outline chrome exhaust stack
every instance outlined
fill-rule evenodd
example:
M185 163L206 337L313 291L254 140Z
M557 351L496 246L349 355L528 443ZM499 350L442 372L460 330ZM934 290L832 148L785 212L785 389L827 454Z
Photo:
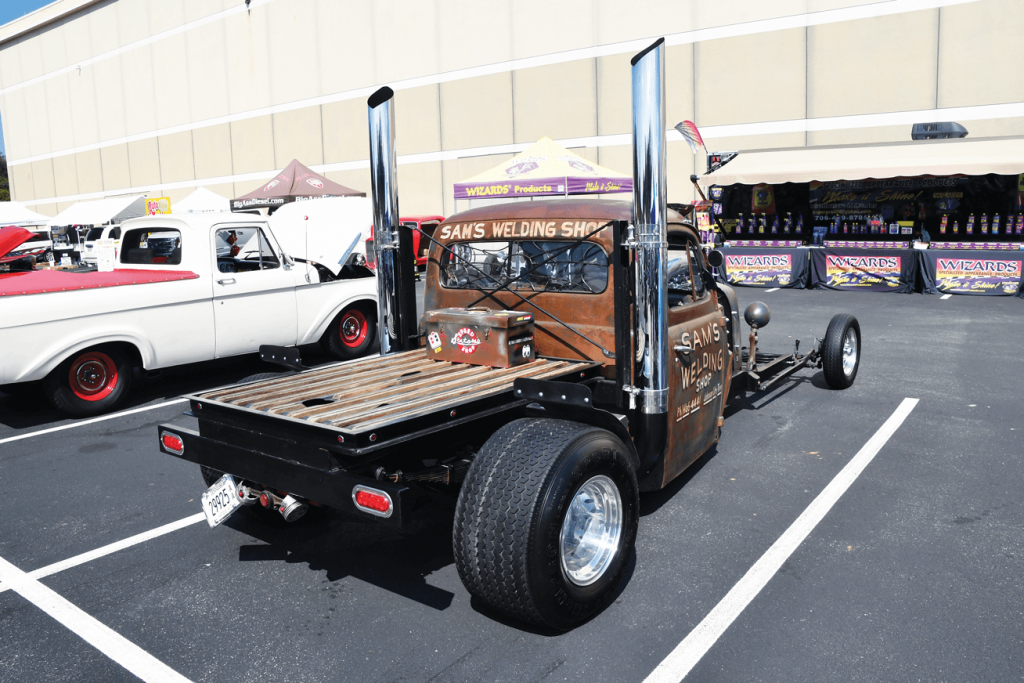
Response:
M378 333L381 355L413 349L418 323L416 316L415 289L413 274L412 236L408 230L400 231L397 179L397 158L395 145L394 92L388 87L382 87L368 98L368 111L371 190L374 224L374 247L379 300Z
M636 289L636 325L637 361L634 380L642 414L658 415L667 413L669 392L667 271L667 209L665 75L664 39L662 38L632 58L633 220L636 243L635 273Z

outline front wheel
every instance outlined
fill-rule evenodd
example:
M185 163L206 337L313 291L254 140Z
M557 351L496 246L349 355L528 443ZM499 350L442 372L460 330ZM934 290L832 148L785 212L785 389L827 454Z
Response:
M625 447L615 435L603 429L562 420L546 419L520 419L507 424L490 437L473 461L458 498L452 537L457 570L468 591L492 608L518 620L558 630L569 630L599 612L611 601L628 567L636 537L639 503L636 476Z
M822 346L822 364L824 377L829 386L836 389L845 389L852 385L858 372L861 353L861 331L857 320L852 314L836 314L830 322Z
M372 308L364 304L356 304L343 310L330 324L321 341L324 350L337 360L349 360L361 357L367 353L374 340L376 332L376 316Z
M62 363L43 380L44 392L51 405L58 410L79 417L96 415L114 410L127 396L132 383L133 365L130 356L115 346L101 346L79 352Z

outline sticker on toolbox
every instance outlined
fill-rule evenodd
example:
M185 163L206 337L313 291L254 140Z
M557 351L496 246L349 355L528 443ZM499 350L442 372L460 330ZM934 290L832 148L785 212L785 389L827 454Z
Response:
M440 336L435 330L428 335L428 342L431 349L436 353L441 352L442 344Z
M472 354L481 342L474 331L468 327L464 327L459 329L453 338L452 343L457 346L463 353Z

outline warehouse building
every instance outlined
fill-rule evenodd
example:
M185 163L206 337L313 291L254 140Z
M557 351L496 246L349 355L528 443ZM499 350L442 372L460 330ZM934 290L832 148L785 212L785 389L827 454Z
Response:
M1018 0L671 0L649 2L496 0L481 3L467 0L60 0L0 28L0 114L10 170L12 198L51 217L78 200L139 193L178 200L202 186L230 199L254 190L294 158L348 187L369 191L366 97L381 84L395 88L402 213L452 213L454 184L495 166L545 136L610 169L630 173L630 56L658 36L666 37L668 120L695 120L710 150L778 150L795 158L808 148L871 144L883 156L889 146L909 144L913 123L956 121L968 130L970 140L1019 138L1024 131L1024 81L1012 75L1024 58L1024 4ZM705 164L674 131L669 136L670 197L676 202L693 199L689 173L705 171Z

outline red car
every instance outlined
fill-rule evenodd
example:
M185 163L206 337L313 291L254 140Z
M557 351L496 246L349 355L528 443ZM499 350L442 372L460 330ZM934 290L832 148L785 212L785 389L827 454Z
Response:
M424 239L420 231L431 237L438 226L445 218L439 215L417 216L401 217L400 221L402 225L420 229L412 231L413 243L413 250L416 256L415 261L417 267L426 267L430 244L429 240ZM375 254L373 244L373 230L371 226L371 236L366 242L366 251L367 265L372 269L375 264Z

